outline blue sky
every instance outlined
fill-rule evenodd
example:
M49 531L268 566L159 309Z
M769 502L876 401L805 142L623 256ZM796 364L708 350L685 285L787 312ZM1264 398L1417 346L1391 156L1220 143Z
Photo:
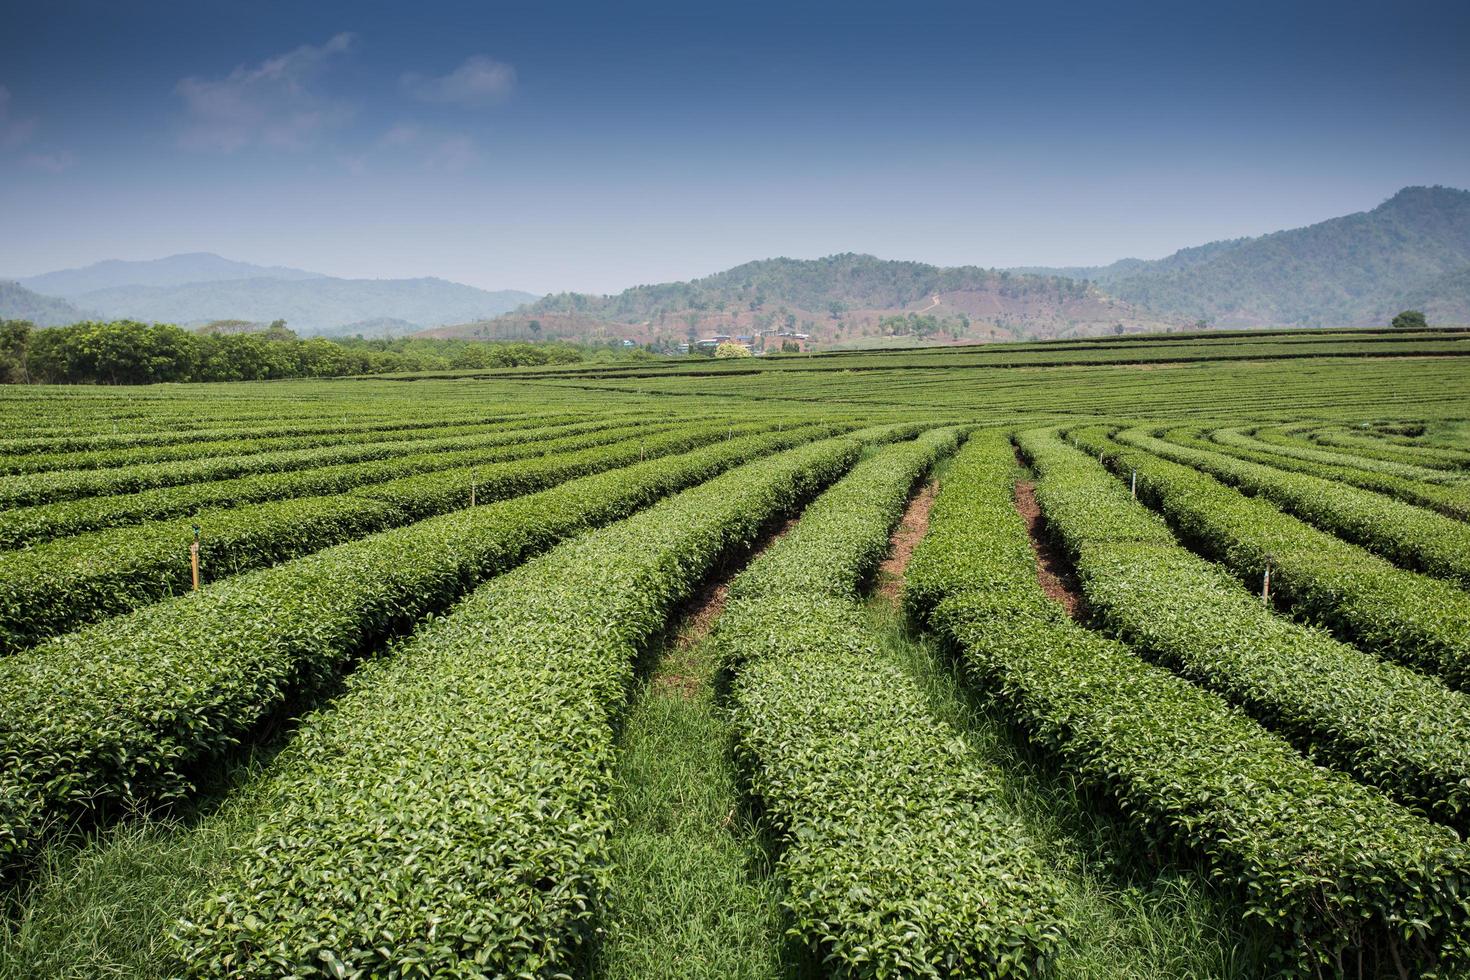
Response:
M630 285L703 275L753 258L855 251L952 265L1088 264L1289 227L1371 207L1409 183L1470 187L1470 5L1460 0L1198 4L1167 2L900 3L442 3L82 2L6 5L0 64L0 275L20 276L110 258L148 258L191 250L351 277L438 275L488 288L613 291Z

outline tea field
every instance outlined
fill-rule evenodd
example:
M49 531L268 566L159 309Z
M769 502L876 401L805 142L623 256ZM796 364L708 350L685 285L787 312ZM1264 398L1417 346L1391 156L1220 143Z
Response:
M0 977L701 977L1386 978L1470 976L1470 330L1186 334L922 350L565 365L352 379L202 385L0 387Z

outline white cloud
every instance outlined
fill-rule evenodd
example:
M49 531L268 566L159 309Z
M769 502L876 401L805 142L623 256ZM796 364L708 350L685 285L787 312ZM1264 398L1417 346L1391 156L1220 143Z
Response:
M430 150L424 159L424 166L432 172L447 173L460 173L480 163L481 155L476 144L471 138L461 135L454 135L439 140Z
M517 77L514 67L484 55L474 55L464 61L458 68L444 76L426 76L415 73L407 73L402 76L401 83L404 89L423 101L471 106L492 104L506 100L515 88Z
M338 125L352 115L349 107L314 92L311 85L326 62L352 48L356 38L350 33L339 33L320 46L304 45L251 67L239 66L223 79L183 78L174 89L183 100L190 120L180 136L181 145L193 149L232 152L253 143L282 148L302 147L325 129Z
M30 141L34 133L36 124L33 118L13 119L10 114L11 94L7 87L0 85L0 149L13 149Z
M55 174L60 173L73 167L78 161L75 154L67 150L28 154L25 158L25 163L30 167Z
M379 140L379 144L388 147L405 146L418 142L422 133L417 125L406 123L399 123L387 130Z

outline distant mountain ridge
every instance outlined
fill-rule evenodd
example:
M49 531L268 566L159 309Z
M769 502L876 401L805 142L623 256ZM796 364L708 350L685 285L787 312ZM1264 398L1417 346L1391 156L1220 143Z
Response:
M80 309L63 299L39 294L13 281L0 281L0 319L14 319L25 320L40 326L58 326L89 318L90 314Z
M78 269L63 270L25 278L17 287L36 299L8 295L0 304L0 315L26 318L48 326L96 316L113 319L126 318L194 326L217 320L271 321L284 318L297 333L329 335L400 335L439 325L496 316L537 299L537 295L515 290L488 291L438 278L394 279L343 279L283 266L262 266L227 259L212 253L188 253L147 261L110 260ZM23 310L36 310L37 316L24 316Z
M21 285L36 292L66 298L75 298L92 291L129 286L167 287L202 282L244 279L300 280L322 278L322 274L281 266L262 266L227 259L212 253L185 253L152 260L107 260L80 268L56 271L20 279Z
M1113 295L1160 314L1205 319L1219 327L1381 325L1405 304L1424 308L1434 323L1470 323L1470 191L1438 187L1406 187L1376 208L1295 229L1185 249L1157 261L1126 260L1098 268L1026 270L1039 273L1066 274L1094 282Z
M365 321L394 320L414 329L499 315L536 299L536 295L512 290L491 292L437 278L371 280L319 277L301 280L243 279L188 283L169 287L123 286L86 292L77 301L108 316L193 325L219 319L235 318L258 321L284 319L296 332L331 336L355 333Z
M669 347L692 335L801 335L814 346L857 346L886 342L945 343L1083 336L1186 328L1200 321L1221 328L1285 326L1382 326L1401 308L1423 309L1432 324L1470 324L1470 191L1441 187L1406 187L1375 208L1296 229L1190 247L1158 260L1123 259L1106 266L998 270L971 266L949 268L848 253L810 260L778 258L753 261L700 279L638 286L610 295L562 293L544 297L512 290L492 292L439 279L348 280L285 267L256 266L198 252L147 262L109 262L27 278L0 291L0 314L54 323L87 316L130 317L195 325L222 319L285 320L297 332L326 334L426 332L434 335L495 339L623 340Z

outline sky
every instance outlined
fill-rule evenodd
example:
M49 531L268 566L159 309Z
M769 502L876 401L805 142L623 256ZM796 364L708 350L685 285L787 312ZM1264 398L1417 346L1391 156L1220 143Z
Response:
M857 252L950 265L1078 265L1161 256L1183 246L1294 227L1373 207L1407 184L1470 186L1470 4L1463 0L1168 2L1036 2L778 3L328 2L0 0L0 277L19 277L111 258L145 259L194 250L348 277L438 276L490 289L605 291L708 274L756 258Z

